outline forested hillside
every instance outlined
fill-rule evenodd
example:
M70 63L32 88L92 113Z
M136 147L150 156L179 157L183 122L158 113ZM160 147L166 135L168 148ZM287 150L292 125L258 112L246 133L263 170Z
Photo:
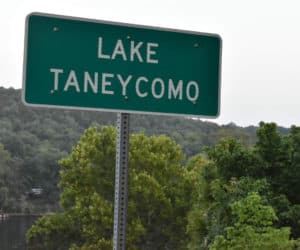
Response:
M115 113L83 111L73 111L25 107L21 102L21 90L0 88L0 207L7 211L50 211L58 208L59 190L57 186L59 178L59 171L58 160L69 154L72 148L85 130L92 125L102 126L115 124L116 118ZM222 126L209 122L205 122L188 118L181 118L165 116L131 115L131 133L143 132L147 135L166 134L182 147L183 151L186 155L185 160L203 151L203 146L214 146L221 138L229 136L239 139L246 145L253 145L256 141L256 127L241 128L233 124ZM44 192L41 199L28 199L28 192L33 188L43 188ZM279 128L282 134L288 134L288 129Z
M258 140L253 146L244 146L239 140L231 138L222 139L214 146L205 148L206 154L200 154L193 157L187 162L183 161L184 155L179 145L167 136L148 136L141 134L130 135L128 208L126 249L131 250L169 249L176 250L296 250L300 250L300 197L299 193L300 161L300 127L292 126L288 135L281 136L275 123L261 123L257 133ZM37 250L47 249L52 250L88 250L112 250L114 191L114 163L116 132L115 128L106 126L101 129L94 127L87 129L69 155L61 160L60 185L62 189L60 200L62 207L60 212L44 216L37 221L27 233L28 249Z

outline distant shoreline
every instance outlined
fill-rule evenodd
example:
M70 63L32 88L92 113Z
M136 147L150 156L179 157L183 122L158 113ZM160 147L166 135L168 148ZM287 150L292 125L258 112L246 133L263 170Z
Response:
M47 215L50 215L54 213L0 213L0 219L8 218L11 217L26 216L32 216L39 217Z

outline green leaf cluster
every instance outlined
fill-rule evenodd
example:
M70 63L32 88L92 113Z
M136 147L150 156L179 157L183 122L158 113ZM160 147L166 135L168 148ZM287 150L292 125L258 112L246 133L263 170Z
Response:
M113 209L114 192L115 146L116 130L112 127L103 127L100 133L98 128L94 127L86 131L69 156L60 161L62 168L60 186L62 190L61 197L61 205L64 213L43 217L32 227L27 236L30 249L108 249L112 249ZM187 214L192 202L192 192L194 183L190 179L189 175L182 165L184 155L180 147L167 136L146 136L142 134L131 135L130 142L129 164L130 168L129 177L129 197L128 204L127 249L186 249L187 234L185 229L187 222ZM56 218L61 218L67 223L62 223Z
M217 236L210 248L212 250L236 250L240 249L257 250L292 250L295 245L294 241L289 239L290 235L290 228L283 228L277 229L272 227L273 221L277 220L274 209L270 206L264 205L261 196L256 193L249 193L247 197L235 202L231 206L233 216L237 216L237 220L232 227L225 227L225 236Z
M189 214L188 232L191 240L188 245L188 249L294 249L298 243L294 240L300 237L299 225L300 201L300 193L295 190L300 190L299 182L300 166L300 127L292 126L289 134L285 135L280 134L275 123L262 123L257 132L258 140L254 146L246 146L236 139L228 138L221 140L215 147L207 148L208 163L203 165L198 172L199 183L196 189L199 196L194 201L193 207ZM193 164L195 169L199 169L198 164Z

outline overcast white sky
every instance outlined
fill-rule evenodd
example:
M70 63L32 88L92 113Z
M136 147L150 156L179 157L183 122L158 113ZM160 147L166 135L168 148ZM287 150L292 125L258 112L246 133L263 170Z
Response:
M277 1L273 0L205 0L186 0L182 1L158 0L145 1L139 0L128 0L124 1L110 0L70 0L66 1L60 0L12 0L6 1L2 0L0 11L0 86L22 88L23 49L25 17L29 13L34 11L105 20L181 29L221 34L223 41L221 102L221 110L220 117L216 120L211 120L222 124L232 122L242 126L257 125L259 121L273 121L282 126L300 125L299 109L300 105L300 13L300 0L294 0Z

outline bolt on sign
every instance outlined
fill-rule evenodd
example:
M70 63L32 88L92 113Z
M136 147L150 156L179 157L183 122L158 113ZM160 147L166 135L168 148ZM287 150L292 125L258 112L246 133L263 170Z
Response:
M26 25L24 65L23 88L23 100L25 104L33 106L97 110L130 113L185 115L207 117L215 117L219 115L220 97L221 39L218 35L194 32L92 20L38 13L33 13L27 16Z

